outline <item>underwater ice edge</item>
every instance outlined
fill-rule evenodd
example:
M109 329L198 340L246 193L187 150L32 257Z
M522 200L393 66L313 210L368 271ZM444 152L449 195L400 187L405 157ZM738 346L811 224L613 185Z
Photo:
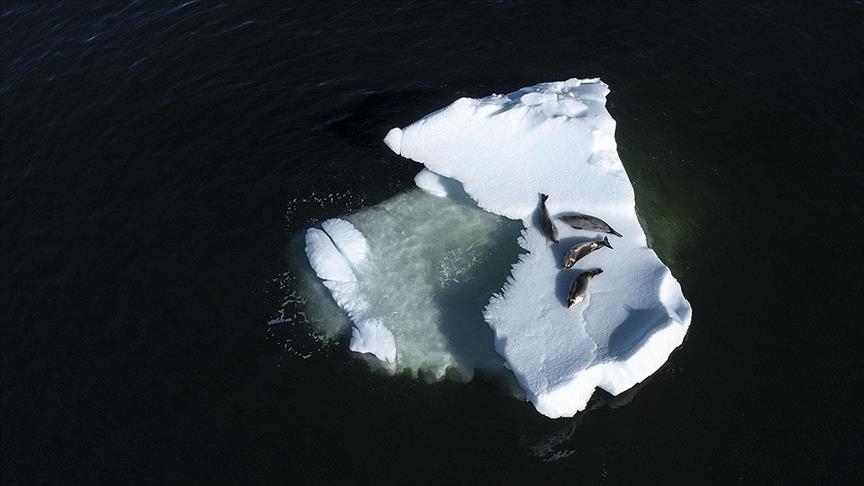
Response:
M425 165L415 180L419 188L435 196L463 200L466 194L485 211L521 222L524 227L517 243L525 252L512 267L502 290L491 297L482 315L494 333L495 349L515 375L526 396L542 414L551 417L571 416L584 408L596 386L617 395L654 373L682 341L691 320L691 309L676 280L648 244L636 217L634 192L617 152L614 136L615 123L604 106L609 88L597 79L572 79L523 88L513 93L476 99L462 98L402 129L393 128L384 141L396 153ZM362 281L353 274L364 262L367 244L362 233L345 220L332 220L306 234L306 252L315 271L353 322L351 350L372 353L393 370L399 354L397 340L362 294ZM550 194L547 206L553 217L577 211L601 217L625 236L613 239L614 250L594 252L566 273L560 270L563 255L572 244L599 236L594 232L577 230L557 222L562 242L556 246L543 235L535 218L539 193ZM605 272L593 280L585 301L569 310L564 303L569 282L580 272L598 266Z

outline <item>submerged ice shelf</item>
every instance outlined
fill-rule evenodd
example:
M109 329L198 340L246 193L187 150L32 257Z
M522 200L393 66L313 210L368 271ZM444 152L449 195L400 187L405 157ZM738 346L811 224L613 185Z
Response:
M395 372L422 372L431 378L441 378L450 367L468 378L475 369L493 371L502 369L504 359L495 352L493 333L483 321L482 311L490 296L501 288L520 250L516 242L521 228L520 224L481 210L468 199L455 200L433 196L415 189L340 219L332 219L321 223L322 229L310 228L306 233L306 252L314 269L339 305L351 318L351 350L374 355L388 369Z
M419 188L441 199L441 208L480 206L491 219L498 215L521 223L521 236L489 229L484 253L499 255L497 262L483 262L481 275L496 267L502 276L485 278L473 297L485 299L482 316L495 338L487 341L502 357L537 410L550 417L570 416L583 409L596 386L617 395L655 372L682 341L691 319L691 309L670 271L649 247L635 212L634 192L616 150L614 135L615 123L604 106L609 87L596 79L570 80L527 87L510 94L476 99L462 98L402 129L394 127L384 141L395 152L425 165L415 179ZM328 222L307 232L307 254L314 269L353 322L352 349L373 354L395 369L409 356L414 362L410 366L430 366L418 357L429 355L431 367L440 370L448 359L443 359L460 340L452 331L465 332L477 322L459 319L448 300L437 299L441 287L426 284L430 270L447 263L443 251L410 251L417 239L450 240L450 247L463 256L472 227L463 219L423 231L429 220L441 217L436 212L414 215L411 201L418 196L406 196L374 219L376 207L346 218L356 223ZM560 270L564 254L572 244L599 236L594 232L573 229L557 222L561 240L556 246L541 233L536 212L539 192L550 195L547 205L553 217L577 211L601 217L624 235L611 241L615 249L592 253L566 272ZM571 280L582 270L600 266L605 272L594 279L585 301L568 310L565 297ZM516 239L522 252L514 263L517 252L492 250ZM440 341L440 347L428 345L436 333L451 337ZM394 223L389 212L402 211L402 222ZM465 262L457 262L453 271L462 271ZM401 307L394 312L395 300Z

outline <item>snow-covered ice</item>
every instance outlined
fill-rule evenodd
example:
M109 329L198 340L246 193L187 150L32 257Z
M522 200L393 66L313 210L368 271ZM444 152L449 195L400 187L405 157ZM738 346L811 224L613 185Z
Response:
M508 95L494 95L480 99L462 98L404 128L393 128L384 141L395 152L425 165L415 179L416 185L441 201L433 214L414 214L418 209L409 196L373 219L375 207L353 216L360 231L345 221L322 224L324 231L313 228L307 232L306 249L313 268L354 323L352 349L364 349L390 364L405 356L422 368L424 354L444 356L457 344L444 328L455 327L449 301L436 298L446 286L430 285L432 268L443 276L448 265L457 277L467 261L446 262L448 247L461 259L472 240L483 241L481 254L487 255L506 241L488 241L488 237L518 239L492 224L468 238L474 229L461 216L444 225L428 227L429 220L449 206L460 207L460 215L474 201L482 210L520 222L523 228L517 242L522 254L509 250L465 275L491 275L478 296L488 300L482 317L494 334L494 347L538 411L550 417L570 416L583 409L596 386L616 395L643 380L659 368L683 339L691 319L691 309L670 271L649 247L636 215L633 189L618 155L614 137L615 123L604 106L609 87L597 79L569 80L526 87ZM547 205L552 218L574 212L596 215L623 234L623 238L609 237L614 249L595 252L578 261L571 271L559 270L570 245L598 237L598 233L573 229L556 220L561 240L556 246L543 235L538 222L538 193L549 194ZM575 275L594 266L605 271L593 279L584 302L567 309L567 289ZM450 241L434 250L406 251L423 238ZM401 304L395 319L392 303L381 306L390 291L410 301L410 307ZM502 271L506 284L490 274L495 265L510 266ZM436 332L451 337L430 347ZM401 206L402 218L395 224L391 212ZM412 280L403 266L421 274Z
M349 266L347 261L339 251L325 232L316 228L310 228L306 233L306 254L313 268L318 276L325 281L350 282L356 281L356 277Z
M323 231L314 227L307 230L305 251L313 268L340 307L348 313L352 323L352 336L350 348L353 352L370 353L392 368L396 358L396 348L394 336L378 319L369 315L367 303L359 296L356 273L365 260L368 247L365 237L350 223L341 219L331 219L322 223Z

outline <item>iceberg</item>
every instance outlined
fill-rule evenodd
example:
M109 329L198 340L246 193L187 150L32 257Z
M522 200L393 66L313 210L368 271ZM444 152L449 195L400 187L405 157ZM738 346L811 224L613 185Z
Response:
M675 278L650 247L636 214L634 191L617 152L614 121L604 106L609 87L598 79L571 79L527 87L506 95L460 99L404 128L392 128L383 141L393 152L424 165L415 178L418 190L349 216L344 220L330 220L306 232L306 253L313 268L352 321L351 350L370 353L394 370L403 367L434 369L436 374L461 359L467 368L501 365L512 371L521 389L539 412L549 417L571 416L583 409L597 386L616 396L653 374L682 342L691 321L691 308ZM598 238L598 232L573 229L556 218L578 212L600 217L624 236L611 238L614 249L595 252L578 261L572 270L561 271L561 264L570 245ZM597 266L605 271L593 279L584 301L568 309L566 291L577 274ZM560 233L560 243L554 245L539 227L538 194L548 194L547 207ZM462 311L453 311L454 301L440 298L451 285L464 292L460 278L483 281L470 288L471 300L461 302ZM452 352L469 341L470 352ZM483 346L494 347L494 352L483 352Z

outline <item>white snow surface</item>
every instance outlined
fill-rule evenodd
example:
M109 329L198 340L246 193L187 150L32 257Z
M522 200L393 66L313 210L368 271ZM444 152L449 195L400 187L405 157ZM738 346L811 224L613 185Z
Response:
M307 230L305 240L306 244L305 249L308 258L318 277L326 281L352 282L356 281L356 277L350 267L347 261L339 251L325 231L315 228L311 228Z
M527 87L507 95L494 95L479 99L462 98L404 128L393 128L384 142L397 153L426 165L415 181L421 189L441 197L452 197L463 190L484 210L523 222L524 228L518 242L528 253L521 255L501 293L491 297L483 316L495 335L495 348L507 363L536 409L549 417L571 416L584 408L596 386L616 395L653 374L682 342L691 319L691 309L678 283L648 244L636 216L634 192L617 152L614 136L615 123L604 106L609 87L597 79L572 79ZM537 225L539 193L549 194L547 206L554 217L575 211L600 217L625 236L609 238L614 249L601 249L581 259L571 271L560 271L563 256L572 244L601 236L595 232L576 230L556 220L562 241L554 246ZM568 285L580 272L598 266L605 271L592 280L586 299L569 310L566 306ZM317 251L309 256L319 276L326 274L342 275L337 263L316 265ZM321 258L332 258L331 251L322 245Z
M368 244L363 234L354 227L350 222L336 218L332 218L321 223L322 228L330 237L338 250L352 267L360 264L365 261L368 250Z

